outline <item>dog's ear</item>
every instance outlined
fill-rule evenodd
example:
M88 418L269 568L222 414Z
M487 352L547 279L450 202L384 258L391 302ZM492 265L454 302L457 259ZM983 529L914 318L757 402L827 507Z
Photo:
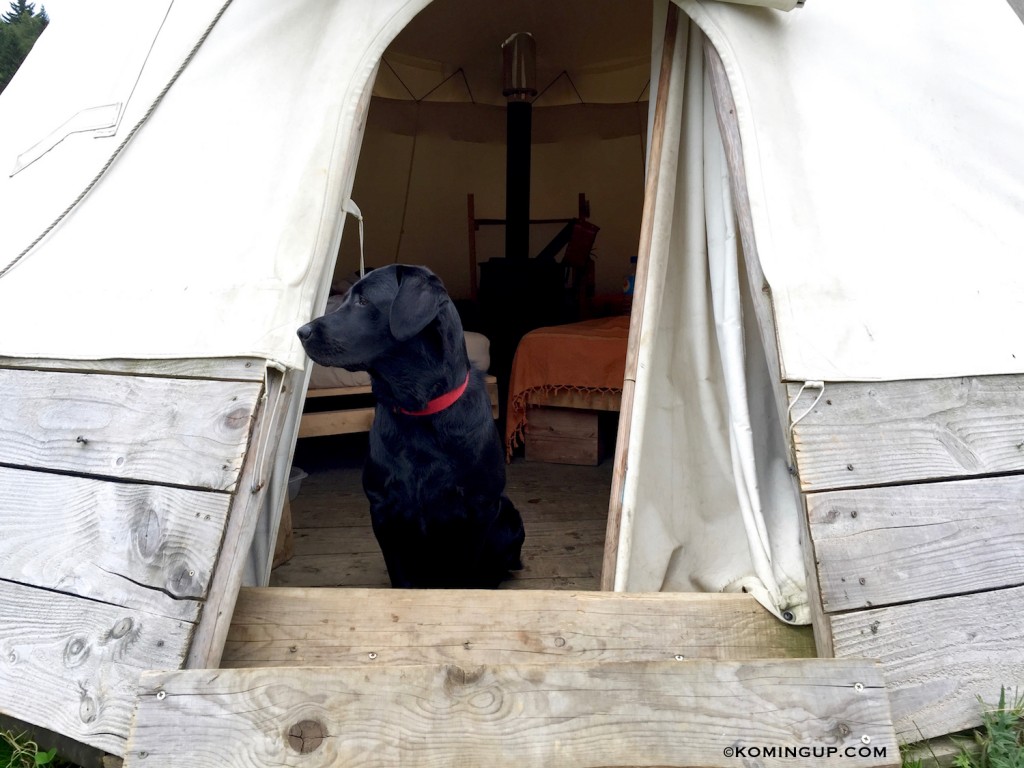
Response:
M421 331L437 316L446 293L441 280L426 268L398 265L395 273L398 284L398 289L391 307L389 319L391 333L398 341L405 341L413 337Z

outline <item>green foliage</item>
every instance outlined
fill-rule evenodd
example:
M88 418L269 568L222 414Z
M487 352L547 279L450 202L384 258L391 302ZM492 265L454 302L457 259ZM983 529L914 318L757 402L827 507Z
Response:
M55 749L41 751L38 745L23 734L16 734L10 731L0 731L0 768L38 768L44 766L56 767L69 765L59 760Z
M974 732L974 744L960 746L960 752L953 759L952 768L1024 768L1024 695L1018 696L1008 704L1006 697L1007 691L1003 686L997 706L990 707L978 698L983 708L981 728ZM928 768L939 763L936 759L912 758L905 755L902 762L902 768Z
M15 0L10 3L10 10L0 17L0 93L4 90L36 41L50 21L43 6L37 14L35 4L26 0Z
M993 708L985 707L982 718L983 722L982 729L974 734L978 750L976 754L971 754L965 749L954 760L954 768L1024 768L1024 695L1017 696L1013 702L1007 704L1005 687L1000 690L999 703Z

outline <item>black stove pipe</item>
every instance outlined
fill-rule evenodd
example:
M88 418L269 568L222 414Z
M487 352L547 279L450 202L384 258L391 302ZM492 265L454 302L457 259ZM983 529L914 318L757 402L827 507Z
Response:
M530 33L516 33L509 37L502 46L503 58L503 94L508 98L507 111L506 205L505 254L509 260L526 260L529 256L529 241L532 111L531 99L536 95L535 81L535 41Z

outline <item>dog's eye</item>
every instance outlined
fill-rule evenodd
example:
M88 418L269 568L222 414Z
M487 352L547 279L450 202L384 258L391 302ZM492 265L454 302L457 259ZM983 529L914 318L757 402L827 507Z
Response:
M357 305L361 306L365 306L369 303L365 296L360 295L355 298Z

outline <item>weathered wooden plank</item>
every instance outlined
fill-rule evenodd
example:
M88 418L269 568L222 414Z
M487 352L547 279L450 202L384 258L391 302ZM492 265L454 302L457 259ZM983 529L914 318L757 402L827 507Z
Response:
M551 547L541 547L535 541L530 547L524 546L522 557L523 569L512 574L512 579L507 584L517 581L540 578L545 579L589 579L596 588L599 583L602 562L600 545L590 546L581 545L569 552Z
M383 558L375 542L367 542L360 551L314 554L296 554L271 574L270 585L277 587L358 587L387 588L390 583ZM599 587L600 564L600 544L583 552L581 557L568 558L553 552L526 553L523 558L524 569L513 573L502 585L502 589L563 589L590 590Z
M268 374L268 404L257 407L252 443L246 453L237 491L232 497L220 555L209 588L209 595L206 601L189 650L185 665L190 668L210 668L218 666L243 575L245 565L267 494L268 482L275 457L275 448L281 439L291 401L297 394L295 388L303 375L301 371L290 371L287 375L272 369Z
M261 382L234 382L0 369L0 463L114 478L220 490L233 490L237 481L256 403L263 387Z
M666 139L666 123L670 110L670 88L680 27L678 6L669 2L667 10L657 91L651 132L637 260L620 409L620 419L614 456L614 467L608 509L608 519L601 574L601 589L614 590L623 515L623 492L629 460L628 456L640 350L649 282L658 278L657 270L652 270L651 252L655 229L655 219L666 206L665 197L672 198L668 188L674 183L674 168L662 178L662 160ZM685 55L685 43L678 55Z
M830 658L834 656L831 625L827 618L821 595L820 585L816 576L818 559L816 551L816 544L810 533L810 527L806 505L806 494L801 494L803 503L800 517L801 545L803 562L805 566L807 597L816 650L819 657Z
M368 517L362 525L347 525L335 527L311 528L303 528L293 533L293 539L297 544L299 553L303 555L331 555L339 557L357 553L371 553L379 551L379 546L373 533Z
M573 522L606 521L611 461L597 468L579 466L519 462L509 466L506 493L519 509L527 525L527 542L536 527L556 523L561 524L564 530L571 531ZM301 492L293 504L293 511L296 528L312 529L369 525L369 505L361 485L361 468L356 467L312 472L303 482Z
M332 411L304 413L301 418L298 437L302 438L356 433L369 431L375 418L375 407L363 407Z
M530 520L526 550L552 552L569 558L585 549L600 550L604 535L604 521L599 519L583 519L570 526L564 520ZM342 525L334 527L303 528L294 534L302 554L309 555L332 555L343 556L350 553L378 552L379 548L367 514L362 525Z
M899 757L880 671L872 661L788 660L748 662L683 661L546 665L310 668L147 672L125 766L247 766L447 766L505 768L661 765L733 768L753 751L762 766L898 766ZM793 749L793 755L765 756L766 747ZM848 750L865 757L844 758L839 752Z
M1024 584L1024 475L927 484L838 491L806 495L823 602L827 611L834 612L939 597Z
M281 514L271 567L277 567L288 561L294 554L294 530L290 508L290 502L286 498Z
M297 552L285 565L273 570L269 584L276 587L389 587L390 583L385 563L379 549L366 544L363 552L329 553L308 555Z
M903 741L918 741L980 725L979 696L988 702L997 697L1001 685L1020 686L1024 676L1024 586L830 616L836 657L872 657L882 661L897 733Z
M1024 471L1024 375L862 383L827 383L819 402L792 428L800 485L805 492L914 481L935 480ZM807 389L790 412L796 418L810 407L819 390ZM790 400L796 400L800 386L789 385Z
M527 411L527 422L525 443L525 457L527 461L537 461L564 464L596 466L602 460L602 448L598 414L596 411L556 408L541 406L528 406Z
M41 371L73 371L91 373L105 373L138 376L157 376L175 378L188 378L247 381L259 381L264 378L266 365L265 360L254 358L225 358L155 359L68 360L44 358L18 358L0 357L0 368L20 368Z
M222 662L224 667L253 666L446 663L495 664L546 661L640 661L671 660L677 657L739 660L814 655L808 631L779 622L748 595L679 593L630 593L543 591L518 592L502 591L331 589L266 588L241 590Z
M527 533L524 549L527 570L516 573L504 586L510 588L595 589L607 509L611 462L595 468L566 465L551 465L518 461L509 466L507 492L521 512ZM389 586L389 582L369 520L369 507L361 487L359 466L315 470L310 473L292 507L295 530L295 556L272 573L270 582L276 586Z
M341 387L327 388L308 388L306 394L306 399L313 399L327 397L339 397L372 394L372 385L364 385L362 386Z
M123 754L136 699L138 675L141 669L180 667L193 625L152 614L0 581L0 711L19 719L43 726L114 754Z
M188 621L195 621L217 557L229 501L227 494L105 481L0 467L0 578Z
M343 534L349 533L356 537L351 543L340 544L335 536L330 539L337 543L336 552L327 551L331 546L330 541L323 541L324 547L314 546L308 554L303 546L308 539L303 536L296 554L287 563L274 571L271 578L271 585L293 587L388 587L390 583L382 555L370 529L341 528L334 531ZM522 587L533 580L572 580L573 586L590 589L597 586L601 568L601 545L596 535L589 538L570 539L571 543L554 544L554 537L539 537L535 540L531 532L522 552L523 569L514 573L504 585L511 588Z

